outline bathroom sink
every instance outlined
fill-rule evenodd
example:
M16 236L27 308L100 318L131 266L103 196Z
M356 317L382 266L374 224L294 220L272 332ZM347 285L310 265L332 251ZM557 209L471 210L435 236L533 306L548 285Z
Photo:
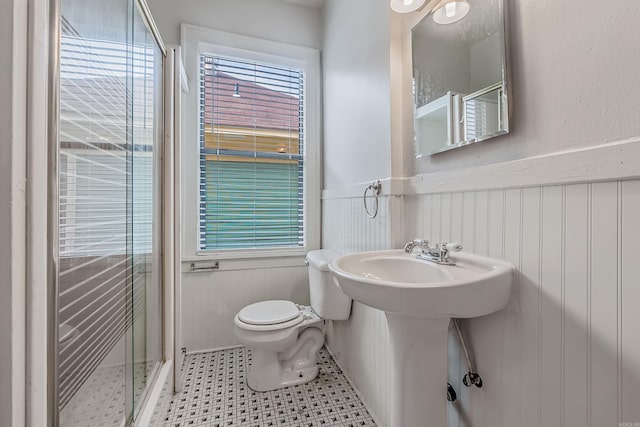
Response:
M513 274L513 267L506 262L468 253L459 252L455 254L456 265L442 265L416 258L416 254L408 254L401 250L354 253L336 258L330 265L330 269L338 286L348 295L362 303L386 312L415 317L445 317L465 318L482 316L503 308L508 301Z
M439 427L447 425L446 392L448 353L448 331L450 318L468 318L486 315L501 309L507 304L514 275L513 267L506 262L457 251L451 258L456 265L447 265L421 259L403 250L391 250L356 253L335 258L329 266L334 282L349 296L360 303L385 311L391 348L392 391L391 425L406 427ZM429 243L416 239L414 243Z
M448 265L417 258L415 254L407 253L403 250L362 252L335 258L329 266L333 279L343 292L360 303L385 311L391 347L392 390L391 425L407 427L439 427L447 425L447 409L445 397L447 378L449 320L453 317L460 318L483 316L501 309L507 304L514 274L512 266L506 262L458 251L451 258L456 265Z
M355 253L335 258L329 266L334 282L349 296L360 303L385 311L391 347L392 391L391 425L406 427L439 427L447 425L446 393L448 353L448 330L450 318L468 318L486 315L501 309L507 304L514 275L513 267L509 263L463 252L457 252L451 258L438 259L442 262L455 261L455 265L448 265L417 258L416 254L398 250ZM428 244L428 242L416 239L413 243Z

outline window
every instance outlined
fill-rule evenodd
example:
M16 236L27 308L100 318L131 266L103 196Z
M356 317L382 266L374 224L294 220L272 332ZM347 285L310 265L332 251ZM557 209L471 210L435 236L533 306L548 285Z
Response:
M305 244L305 110L305 72L300 68L233 57L200 53L199 58L200 91L199 96L199 196L198 247L200 251L239 249L284 248L303 248Z
M184 262L230 259L234 262L224 263L224 269L243 269L261 266L299 266L306 251L320 246L320 55L317 49L267 40L181 23L182 54L190 88L182 97L181 145L182 253Z

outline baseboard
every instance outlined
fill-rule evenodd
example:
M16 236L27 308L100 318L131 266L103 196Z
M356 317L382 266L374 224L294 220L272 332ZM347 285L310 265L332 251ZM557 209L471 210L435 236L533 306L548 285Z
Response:
M206 349L201 349L188 351L187 350L186 355L193 355L212 352L220 351L238 348L240 347L244 347L244 345L240 344L236 344L238 345L233 345L214 348Z

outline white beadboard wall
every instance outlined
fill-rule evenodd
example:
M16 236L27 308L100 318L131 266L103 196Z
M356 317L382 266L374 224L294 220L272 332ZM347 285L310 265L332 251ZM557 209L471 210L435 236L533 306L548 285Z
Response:
M640 253L640 181L632 180L502 190L418 195L406 199L406 220L407 236L423 236L436 241L460 241L466 251L508 260L517 267L518 274L512 300L506 310L482 318L464 321L485 387L481 390L470 390L461 385L460 378L464 373L464 361L454 352L451 358L451 380L461 396L457 412L452 411L450 426L616 426L624 422L640 422L640 339L635 331L640 323L640 269L635 259Z
M640 423L640 290L640 180L630 180L467 192L405 195L404 240L416 237L461 242L466 251L508 260L517 267L518 273L511 301L506 309L488 316L463 321L478 369L486 385L481 389L467 389L460 382L467 369L453 334L450 338L450 379L460 399L449 408L449 427L565 427L615 427L622 423ZM389 339L383 312L355 304L352 317L348 322L336 322L328 328L327 341L343 368L359 389L380 424L389 427L388 385ZM363 250L390 248L392 226L387 214L372 222L361 212L361 198L323 200L323 245L344 253Z
M388 425L390 417L390 368L389 336L384 312L369 307L354 301L350 318L346 321L327 322L325 340L341 367L358 389L364 401L378 424L383 426ZM391 196L380 197L379 213L375 219L368 218L363 209L362 197L323 199L323 209L322 246L343 254L371 250L382 250L390 247L392 239L391 234L389 209Z
M371 219L365 214L362 197L355 198L351 197L324 199L322 203L322 247L331 249L339 253L344 254L369 250L379 250L388 249L391 242L390 218L389 209L391 196L380 196L379 201L379 208L377 216ZM375 206L371 197L368 197L367 205L371 212Z

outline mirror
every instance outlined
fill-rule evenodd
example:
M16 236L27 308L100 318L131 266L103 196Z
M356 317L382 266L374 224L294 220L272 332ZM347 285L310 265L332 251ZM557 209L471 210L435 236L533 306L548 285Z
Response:
M412 30L413 81L414 86L416 158L483 141L509 132L509 119L504 0L469 0L470 10L460 21L449 24L438 24L433 20L434 13L427 14Z

